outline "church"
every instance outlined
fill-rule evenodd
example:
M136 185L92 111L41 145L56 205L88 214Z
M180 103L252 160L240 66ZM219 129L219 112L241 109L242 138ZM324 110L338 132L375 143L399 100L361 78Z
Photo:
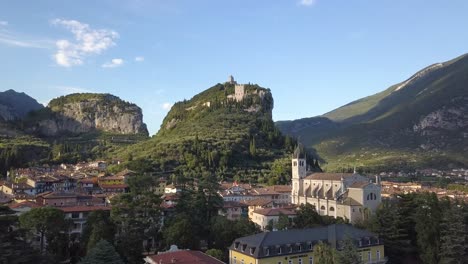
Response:
M314 206L317 211L320 215L326 215L336 217L340 217L353 223L366 219L370 214L374 213L381 202L381 188L379 175L374 183L368 178L355 173L314 173L308 174L305 155L298 146L293 155L292 162L292 191L291 195L292 203L298 205L309 203Z

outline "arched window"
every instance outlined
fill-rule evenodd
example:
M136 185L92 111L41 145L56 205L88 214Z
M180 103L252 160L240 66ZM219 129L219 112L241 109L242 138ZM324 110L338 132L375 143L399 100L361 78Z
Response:
M321 206L321 210L325 210L325 206Z
M330 207L329 211L330 210L331 211L335 211L334 207Z
M372 193L369 193L367 196L367 200L376 200L377 198L376 194Z

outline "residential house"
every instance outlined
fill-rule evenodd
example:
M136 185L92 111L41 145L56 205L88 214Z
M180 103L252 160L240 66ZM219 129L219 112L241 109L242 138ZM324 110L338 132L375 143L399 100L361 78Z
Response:
M232 220L238 220L242 218L243 217L247 217L248 215L248 207L246 204L238 202L232 201L225 201L223 204L223 208L219 208L218 214L226 217L227 219Z
M279 219L280 215L284 215L288 217L290 221L295 218L297 214L295 210L294 209L278 208L265 208L263 209L258 209L253 212L252 222L259 226L261 230L267 230L268 225L272 225L272 230L276 230L275 226L277 223Z

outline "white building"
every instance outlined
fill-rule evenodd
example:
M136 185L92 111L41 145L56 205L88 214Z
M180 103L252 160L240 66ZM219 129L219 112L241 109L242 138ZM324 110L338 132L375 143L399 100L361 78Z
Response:
M298 205L308 203L314 205L317 211L321 215L326 215L346 219L353 223L364 219L374 212L381 202L381 189L379 176L376 177L376 182L372 183L369 179L356 173L314 173L308 174L306 171L307 166L305 157L298 147L293 155L292 164L292 181L293 185L292 189L291 198L292 203Z

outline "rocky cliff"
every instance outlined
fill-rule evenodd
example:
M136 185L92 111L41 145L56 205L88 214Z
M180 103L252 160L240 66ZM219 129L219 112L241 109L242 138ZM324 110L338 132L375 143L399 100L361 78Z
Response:
M26 122L27 131L44 136L56 136L62 134L78 134L99 131L120 134L140 134L149 135L146 126L143 122L143 115L140 107L132 103L126 102L115 96L108 94L95 94L87 93L85 94L73 94L53 99L46 108L36 112L29 116Z

